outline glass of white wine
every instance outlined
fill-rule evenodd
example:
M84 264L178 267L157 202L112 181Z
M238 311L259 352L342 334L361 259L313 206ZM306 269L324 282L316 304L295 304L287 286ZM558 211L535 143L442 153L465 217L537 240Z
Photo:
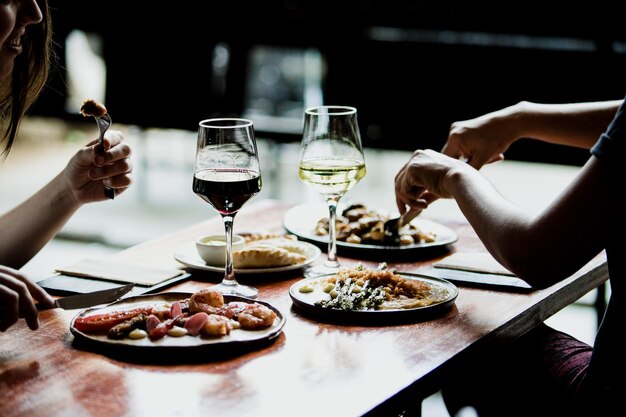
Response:
M357 119L357 108L345 106L318 106L306 109L305 113L302 142L300 147L299 178L308 185L320 193L327 203L329 214L328 221L329 238L327 254L327 259L323 265L319 265L306 272L308 276L335 273L340 267L336 253L336 212L338 203L341 197L366 175L366 168Z

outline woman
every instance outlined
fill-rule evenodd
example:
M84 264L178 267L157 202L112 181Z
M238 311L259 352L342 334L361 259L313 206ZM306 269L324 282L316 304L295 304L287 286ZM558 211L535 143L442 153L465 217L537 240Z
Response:
M454 198L488 250L500 263L533 286L546 287L571 275L600 252L606 250L612 293L608 307L592 348L570 336L542 325L510 344L503 344L498 351L473 362L462 375L456 375L443 391L445 402L452 414L465 405L474 406L480 416L553 415L576 415L585 411L597 414L601 409L615 403L624 365L624 358L617 337L620 323L626 316L623 305L619 305L625 262L619 258L624 236L624 193L618 182L626 141L626 110L621 101L551 105L524 102L474 119L453 124L442 154L431 150L418 150L395 177L395 189L398 208L405 212L407 206L420 211L437 198ZM591 157L570 185L539 215L533 216L505 200L477 170L484 164L502 160L504 152L519 138L531 138L552 143L591 149Z
M94 141L78 151L70 160L66 168L34 195L12 210L0 216L0 331L4 331L17 322L19 318L24 318L31 329L38 329L38 313L36 301L45 306L53 306L53 300L46 292L18 270L38 252L62 227L83 204L105 200L104 185L115 188L118 195L130 186L132 166L129 158L131 151L120 132L109 131L105 139L105 152L97 152ZM51 39L49 12L46 0L5 0L0 3L0 143L3 157L7 157L15 140L21 119L40 93L47 80Z

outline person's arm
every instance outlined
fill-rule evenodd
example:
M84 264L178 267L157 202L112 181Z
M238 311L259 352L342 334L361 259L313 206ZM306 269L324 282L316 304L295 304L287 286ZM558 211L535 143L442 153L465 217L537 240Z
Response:
M399 204L427 206L428 202L415 203L425 190L438 197L454 198L462 211L490 253L503 265L533 286L545 287L571 275L602 250L606 239L605 233L610 227L606 222L610 181L605 176L602 165L595 157L591 158L571 185L539 216L533 217L508 201L475 169L466 163L431 150L415 151L411 159L396 176L396 197Z
M132 165L129 158L131 150L123 141L123 137L120 132L108 131L105 143L108 152L100 154L96 152L93 142L79 150L71 159L66 168L39 191L15 208L0 217L0 264L19 269L35 255L66 223L79 207L90 202L106 200L103 184L116 189L119 196L131 183Z
M545 104L524 102L469 120L456 122L451 125L448 139L442 150L444 154L456 158L465 158L474 168L479 168L484 164L503 159L505 151L517 140L523 138L536 139L550 143L590 149L613 118L623 100L612 101L562 104Z

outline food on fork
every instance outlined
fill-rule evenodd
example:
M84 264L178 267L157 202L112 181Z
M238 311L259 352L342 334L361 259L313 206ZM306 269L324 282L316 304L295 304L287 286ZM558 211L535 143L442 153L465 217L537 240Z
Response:
M337 240L348 243L357 244L386 245L407 245L423 243L430 243L436 241L436 235L430 232L423 231L414 224L410 223L403 226L399 232L399 241L385 234L384 227L385 221L389 219L389 215L374 209L368 209L364 204L353 204L346 208L341 213L336 219L336 224ZM315 229L315 233L320 236L328 234L328 218L324 217L319 220Z
M80 109L81 114L86 117L92 116L97 117L101 117L107 113L106 107L102 104L92 99L86 99L83 103Z

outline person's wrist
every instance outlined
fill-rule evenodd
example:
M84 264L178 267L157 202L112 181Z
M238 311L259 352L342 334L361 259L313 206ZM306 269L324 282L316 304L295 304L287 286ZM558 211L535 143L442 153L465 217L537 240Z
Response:
M526 120L530 110L530 103L525 101L521 101L513 105L503 109L497 117L497 122L499 126L499 130L500 134L497 136L505 143L502 143L502 147L506 149L507 148L516 141L525 135Z
M470 165L460 160L455 163L455 165L449 168L442 179L441 185L441 189L443 192L441 197L448 198L454 198L458 190L462 185L468 175L471 175L470 171L478 172Z

